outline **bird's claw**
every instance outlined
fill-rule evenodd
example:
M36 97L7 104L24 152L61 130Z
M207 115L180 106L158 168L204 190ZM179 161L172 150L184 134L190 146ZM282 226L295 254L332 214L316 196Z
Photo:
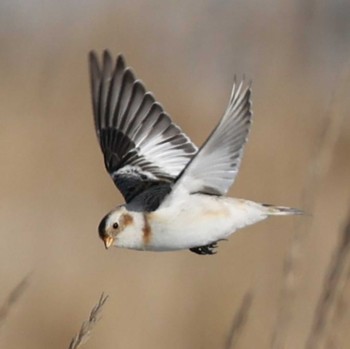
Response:
M218 247L217 242L213 242L213 243L204 246L194 247L196 248L191 248L190 251L200 255L213 255L217 253L217 252L215 249Z

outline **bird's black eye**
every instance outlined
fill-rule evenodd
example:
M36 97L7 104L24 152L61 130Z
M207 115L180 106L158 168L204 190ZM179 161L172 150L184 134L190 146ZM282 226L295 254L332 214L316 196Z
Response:
M117 222L113 224L113 228L116 229L118 229L119 226Z

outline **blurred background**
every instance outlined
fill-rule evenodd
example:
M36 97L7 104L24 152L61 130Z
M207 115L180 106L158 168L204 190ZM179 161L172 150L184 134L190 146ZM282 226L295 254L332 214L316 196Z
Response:
M349 348L350 259L340 246L350 208L350 130L349 107L350 1L269 0L205 1L75 0L71 1L1 0L0 5L0 165L0 308L18 283L30 273L28 286L19 299L3 315L0 330L0 347L9 349L26 348L66 348L102 292L109 295L102 317L84 348L204 348L229 348L229 334L234 332L231 348ZM123 200L105 170L93 127L87 61L88 50L100 52L107 47L113 54L123 53L127 61L172 117L199 146L204 141L225 110L234 74L252 78L254 123L240 173L229 195L262 202L303 208L308 216L273 218L238 232L219 245L218 255L202 257L189 252L152 253L113 249L106 251L97 234L97 226L103 215ZM230 331L234 317L238 330Z

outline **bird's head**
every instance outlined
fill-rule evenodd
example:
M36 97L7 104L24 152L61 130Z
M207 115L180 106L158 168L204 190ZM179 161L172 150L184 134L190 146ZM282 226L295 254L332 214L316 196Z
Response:
M140 244L139 238L140 232L139 234L137 228L140 218L137 213L133 212L129 212L124 205L119 206L107 214L101 221L98 228L98 233L104 244L107 250L111 245L115 246L131 248L137 248L137 246L133 246Z

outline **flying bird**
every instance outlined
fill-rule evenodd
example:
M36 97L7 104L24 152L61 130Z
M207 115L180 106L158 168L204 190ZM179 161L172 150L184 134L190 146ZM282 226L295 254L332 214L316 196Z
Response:
M106 248L113 246L137 250L154 251L169 251L187 249L201 255L210 255L216 252L217 242L225 239L237 230L260 221L272 215L294 215L303 213L299 209L264 204L225 196L237 176L252 120L251 101L251 84L235 79L227 108L221 120L202 146L198 149L185 133L175 124L154 97L126 64L125 60L121 54L114 60L108 51L104 51L101 61L95 52L90 52L89 59L94 122L98 140L103 153L105 166L115 184L125 199L125 204L119 205L108 213L99 224L98 232Z

